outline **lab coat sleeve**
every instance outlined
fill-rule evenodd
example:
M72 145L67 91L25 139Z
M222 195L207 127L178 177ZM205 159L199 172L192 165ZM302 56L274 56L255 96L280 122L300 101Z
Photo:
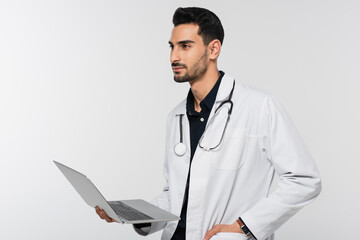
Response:
M152 204L160 208L170 212L170 191L168 183L168 170L167 153L169 133L168 128L169 130L169 116L168 116L166 132L165 154L165 157L163 171L165 182L162 193L157 197L151 201ZM167 222L157 222L155 223L151 223L151 226L149 226L141 228L137 228L136 225L132 225L137 233L144 236L148 235L163 229L166 226Z
M276 172L279 176L279 182L276 190L267 197L262 199L240 217L258 240L264 240L269 236L291 217L303 207L311 202L321 191L321 180L316 166L310 154L298 133L280 104L269 94L264 103L260 119L260 128L264 134L262 137L262 151L265 151L267 158L272 164Z

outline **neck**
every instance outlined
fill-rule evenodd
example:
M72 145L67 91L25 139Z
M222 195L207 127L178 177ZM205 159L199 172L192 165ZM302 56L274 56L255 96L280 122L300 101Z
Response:
M195 111L200 112L201 110L200 103L208 94L216 83L221 74L219 72L216 66L213 68L208 68L208 71L200 78L190 82L190 84L191 90L194 96L194 103Z

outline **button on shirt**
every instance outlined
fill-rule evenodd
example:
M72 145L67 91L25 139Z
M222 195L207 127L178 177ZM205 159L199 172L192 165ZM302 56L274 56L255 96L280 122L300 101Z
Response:
M222 77L224 76L224 72L220 71L220 76L216 83L212 89L208 94L200 103L201 111L196 113L194 103L194 96L190 88L187 99L186 109L190 127L190 141L191 149L190 166L191 168L191 163L200 139L205 129L210 113L215 101L216 97L221 81ZM177 228L171 240L185 240L186 226L186 217L188 201L189 186L190 174L190 167L189 170L184 197L182 209L180 215L181 219L178 224Z

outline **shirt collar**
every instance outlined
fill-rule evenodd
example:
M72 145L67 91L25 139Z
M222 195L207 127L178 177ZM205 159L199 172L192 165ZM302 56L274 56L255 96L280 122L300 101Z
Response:
M212 89L207 95L200 103L200 106L202 110L205 108L210 112L214 104L219 87L222 79L225 73L223 71L219 71L220 73L220 75L216 83ZM186 107L187 113L192 114L199 114L195 111L194 104L194 97L192 92L191 89L190 89L188 93Z

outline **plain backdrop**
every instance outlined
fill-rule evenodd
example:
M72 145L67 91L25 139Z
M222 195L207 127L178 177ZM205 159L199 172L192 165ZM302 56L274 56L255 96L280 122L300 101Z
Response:
M219 61L220 69L231 74L244 83L270 91L284 106L310 150L320 170L323 182L323 190L320 196L283 226L276 234L277 239L297 240L308 239L354 239L360 220L360 189L359 185L360 87L360 2L356 0L334 1L330 0L218 1L148 1L90 0L34 1L0 0L0 235L0 239L146 239L151 240L160 239L160 232L145 238L137 235L130 225L109 224L99 219L94 210L87 206L51 161L57 160L86 174L109 200L140 198L150 200L161 193L163 183L162 168L164 153L165 122L168 112L185 97L189 88L188 84L178 84L173 81L169 60L170 50L167 43L170 37L173 13L178 6L199 6L211 9L220 17L225 29L225 39Z

